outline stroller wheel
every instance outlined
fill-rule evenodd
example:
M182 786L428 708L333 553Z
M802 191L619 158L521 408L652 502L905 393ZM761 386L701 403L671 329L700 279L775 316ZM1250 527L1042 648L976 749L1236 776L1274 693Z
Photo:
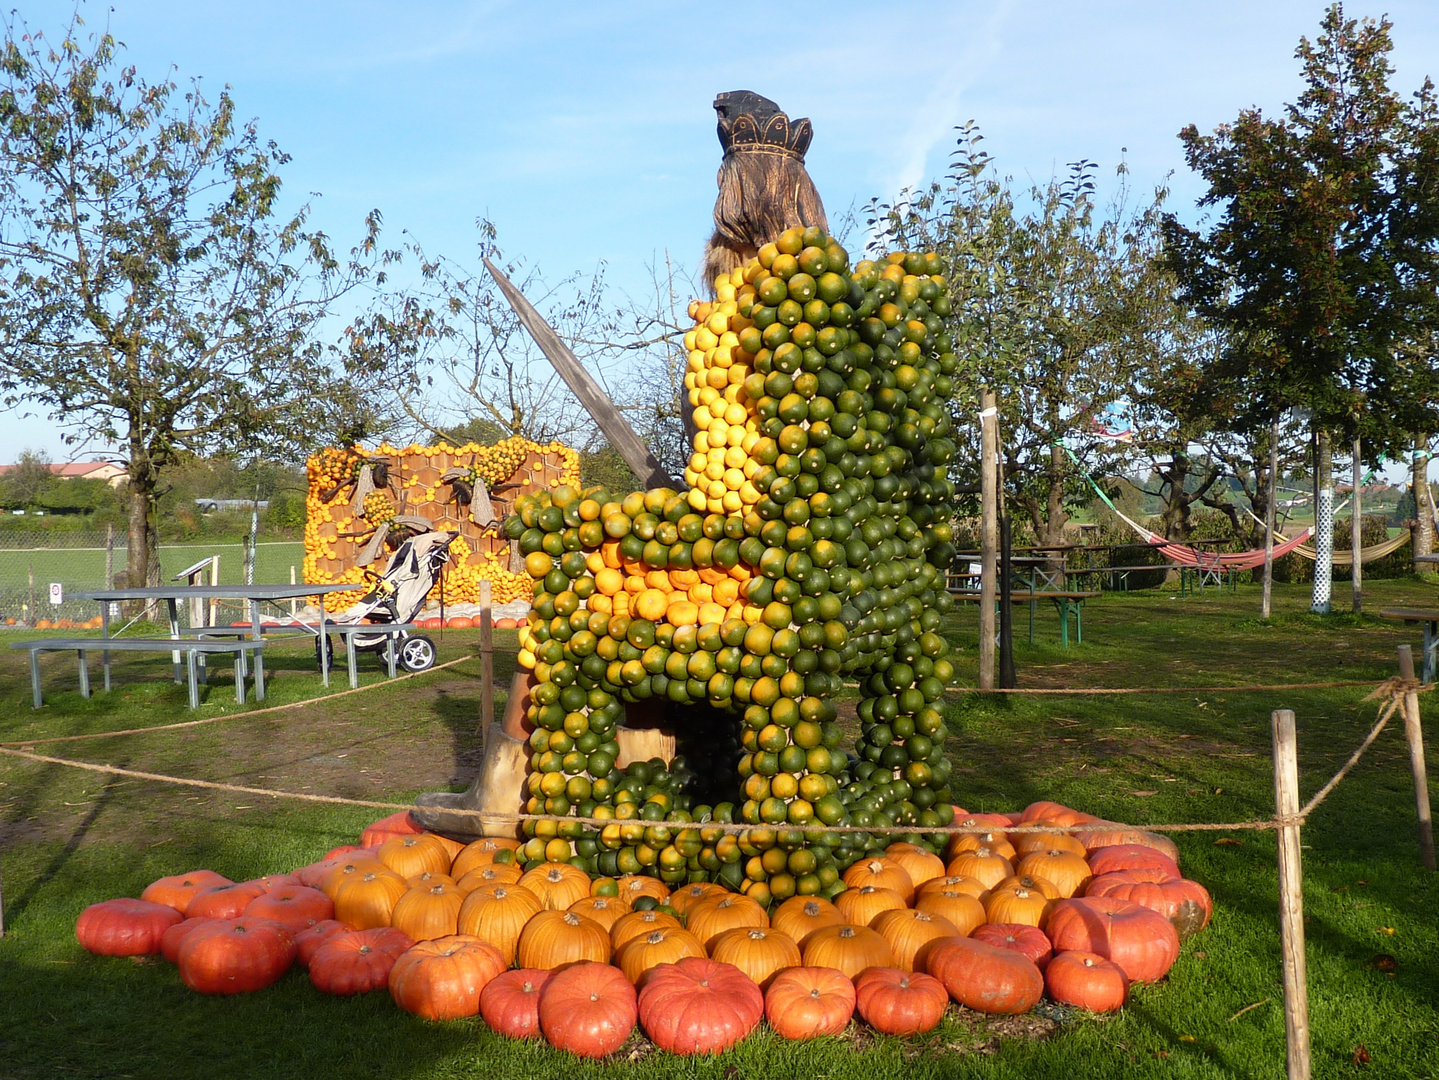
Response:
M413 673L427 670L436 664L437 654L433 641L425 635L416 635L401 640L398 660L399 664L405 671Z
M322 670L327 666L333 670L334 664L334 657L333 644L329 635L316 636L315 647L317 664Z

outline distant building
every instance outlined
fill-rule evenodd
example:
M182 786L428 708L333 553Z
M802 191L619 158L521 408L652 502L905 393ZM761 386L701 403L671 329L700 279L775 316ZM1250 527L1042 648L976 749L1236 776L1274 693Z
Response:
M115 488L119 488L126 482L127 473L124 468L107 461L92 462L56 463L48 466L52 475L65 479L73 479L77 478L102 480ZM0 478L20 466L14 465L0 465Z

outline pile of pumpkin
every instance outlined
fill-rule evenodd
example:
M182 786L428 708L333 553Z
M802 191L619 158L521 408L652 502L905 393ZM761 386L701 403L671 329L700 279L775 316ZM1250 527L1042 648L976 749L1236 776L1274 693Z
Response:
M403 812L375 824L360 839L295 872L235 883L207 869L160 879L134 899L109 900L86 908L75 928L81 946L102 955L160 954L175 963L185 984L202 993L239 993L269 987L298 962L321 992L346 995L387 988L400 1008L435 1021L480 1015L493 1030L517 1038L543 1037L556 1047L598 1057L619 1049L637 1022L656 1045L676 1053L718 1052L746 1036L764 1017L781 1036L797 1040L840 1033L857 1015L881 1033L910 1036L936 1027L949 1001L986 1013L1013 1014L1030 1010L1046 992L1052 1000L1098 1012L1120 1008L1131 982L1161 980L1178 957L1180 939L1206 926L1213 908L1205 887L1181 877L1174 845L1164 837L1089 817L1045 801L1018 814L968 814L956 807L956 824L979 831L954 834L944 860L917 845L898 843L849 867L837 897L795 896L767 911L759 902L705 881L677 888L647 876L593 879L574 865L552 862L521 871L514 840L484 839L466 845L416 829Z

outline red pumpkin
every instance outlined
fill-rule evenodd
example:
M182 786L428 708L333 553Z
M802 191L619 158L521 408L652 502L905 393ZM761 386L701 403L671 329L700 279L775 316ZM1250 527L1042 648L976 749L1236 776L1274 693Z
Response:
M1212 900L1207 890L1199 883L1185 878L1172 878L1162 869L1142 868L1106 873L1092 880L1086 892L1087 896L1107 896L1139 904L1159 912L1173 923L1181 942L1206 927L1212 914Z
M948 993L939 980L929 975L890 968L869 968L855 979L856 1005L860 1016L875 1029L885 1034L900 1036L909 1036L930 1031L938 1024L948 1003Z
M292 933L283 926L269 919L242 917L214 921L197 927L185 937L177 953L177 964L182 981L193 990L208 994L235 994L263 989L278 981L293 964L297 952Z
M1126 825L1112 822L1096 821L1075 833L1076 837L1090 851L1107 846L1135 844L1152 848L1160 852L1178 864L1179 856L1177 845L1169 838L1160 834L1132 828Z
M365 848L377 848L393 837L419 834L426 831L414 822L407 810L401 810L372 823L363 830L360 837L360 847Z
M955 937L938 941L932 946L927 958L927 971L943 984L949 994L956 1002L978 1011L1008 1015L1026 1012L1038 1002L1044 990L1043 978L1035 963L1019 952L990 945L972 938Z
M186 917L207 917L217 919L233 919L241 916L252 901L265 894L266 890L259 884L247 881L206 887L198 891L191 899L185 910Z
M174 924L165 930L160 940L160 954L171 963L177 963L179 949L185 938L199 926L214 921L204 917L188 918Z
M734 965L697 957L691 957L654 969L638 999L639 1020L647 1035L657 1046L672 1053L684 1055L722 1052L749 1035L764 1014L764 998L757 985Z
M1092 873L1096 876L1122 870L1141 869L1160 869L1176 879L1181 876L1177 862L1155 848L1138 844L1119 844L1093 849L1090 853L1088 859Z
M75 932L78 943L88 951L97 955L120 956L147 955L161 952L161 940L168 929L182 921L182 915L173 907L162 903L126 898L119 898L96 903L86 908L77 920Z
M294 935L314 925L334 917L334 905L328 896L316 889L297 884L276 887L253 899L244 911L245 915L272 919L287 927Z
M1045 981L1049 996L1057 1002L1076 1006L1097 1013L1114 1011L1123 1006L1127 995L1128 980L1122 968L1114 962L1092 953L1071 950L1057 953L1046 968Z
M330 872L350 859L354 852L365 850L353 845L344 845L331 851L320 859L299 868L293 873L301 884L314 888L320 888Z
M447 1020L477 1015L480 1010L480 996L485 986L506 969L506 960L494 946L478 938L466 935L454 935L417 942L399 958L389 972L388 985L392 998L401 1009L430 1020Z
M336 934L317 949L311 957L309 968L311 983L322 992L343 997L387 987L390 972L398 958L415 943L404 932L388 927L382 927Z
M615 1052L629 1037L637 1018L637 1000L634 988L617 968L604 963L582 962L557 973L540 990L538 1015L541 1032L551 1045L584 1057L599 1058Z
M1097 820L1093 815L1080 812L1061 804L1050 801L1040 801L1029 804L1021 815L1021 822L1026 825L1038 822L1052 823L1061 826L1072 826L1091 823Z
M141 894L141 900L169 905L183 914L191 899L201 890L215 885L230 884L231 880L213 871L202 869L183 874L163 877L150 884Z
M1053 948L1048 935L1037 927L1021 924L994 923L981 925L970 934L973 939L992 946L1014 950L1025 956L1043 971L1053 954Z
M502 973L486 984L480 995L480 1012L487 1025L497 1033L513 1038L537 1038L541 1035L539 1021L539 1000L544 987L553 976L552 972L535 969L516 969Z
M1056 951L1073 950L1095 953L1118 964L1130 981L1156 981L1166 974L1177 958L1179 947L1177 932L1169 920L1157 912L1133 903L1108 897L1083 897L1058 902L1051 913L1047 929Z
M302 884L296 874L284 873L279 873L252 879L254 883L259 885L268 892L282 887Z
M459 616L448 618L447 629L470 629L473 625L473 621L471 617L465 616Z
M848 1025L855 1009L856 997L853 981L840 970L824 967L796 967L782 971L776 975L765 995L765 1013L770 1026L782 1037L793 1040L805 1040L825 1035L837 1035Z
M297 950L297 964L308 969L311 960L320 947L337 934L354 932L354 927L338 920L330 919L320 922L295 934Z

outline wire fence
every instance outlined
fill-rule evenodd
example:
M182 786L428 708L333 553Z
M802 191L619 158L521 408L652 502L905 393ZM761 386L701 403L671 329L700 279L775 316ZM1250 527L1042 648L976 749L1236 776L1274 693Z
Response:
M127 566L128 548L123 530L88 531L0 531L0 630L35 627L41 620L82 622L100 614L97 603L73 598L76 593L110 588ZM162 581L207 558L219 556L218 579L220 584L238 584L244 582L246 554L243 542L198 542L162 545L159 550ZM299 542L262 542L256 545L254 582L281 583L300 580L305 546ZM52 585L61 587L62 603L51 603Z

